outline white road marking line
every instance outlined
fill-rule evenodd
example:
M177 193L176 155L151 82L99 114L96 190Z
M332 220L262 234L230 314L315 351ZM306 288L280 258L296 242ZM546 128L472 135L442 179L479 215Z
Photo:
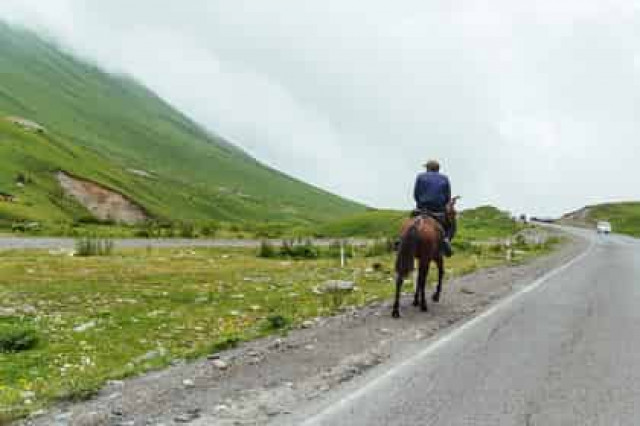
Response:
M383 373L341 400L327 407L301 424L305 426L311 426L318 425L325 418L339 411L401 371L415 365L420 361L461 336L468 330L477 325L487 318L510 305L518 299L538 288L543 284L583 260L589 255L597 242L592 239L589 246L585 252L577 256L567 263L551 271L537 280L489 308L485 311L444 335L429 343L427 347L415 355Z

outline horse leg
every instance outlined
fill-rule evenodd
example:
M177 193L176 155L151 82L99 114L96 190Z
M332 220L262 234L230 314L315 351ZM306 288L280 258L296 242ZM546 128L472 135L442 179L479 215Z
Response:
M399 273L396 278L396 291L392 314L393 318L400 318L400 299L401 291L404 279L403 278Z
M414 281L415 287L415 291L413 305L414 306L416 307L420 305L420 298L419 300L420 295L419 276L420 275L416 275L415 282Z
M418 281L418 285L420 296L420 306L422 311L425 312L428 310L425 293L425 288L429 270L429 261L421 261L419 266Z
M433 302L439 303L440 299L442 288L443 281L445 272L444 267L444 261L442 257L440 256L437 260L436 258L436 262L438 269L438 282L436 291L433 295L432 298Z

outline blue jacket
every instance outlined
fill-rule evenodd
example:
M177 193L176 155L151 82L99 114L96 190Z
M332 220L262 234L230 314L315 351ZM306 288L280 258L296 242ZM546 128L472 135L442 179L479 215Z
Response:
M451 201L451 188L449 180L447 176L438 172L424 172L417 176L414 192L414 196L418 209L427 209L436 212L441 212L445 211L446 205Z

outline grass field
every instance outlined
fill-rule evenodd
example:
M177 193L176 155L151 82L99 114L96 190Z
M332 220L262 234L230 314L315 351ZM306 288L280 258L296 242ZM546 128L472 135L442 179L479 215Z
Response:
M166 366L171 360L192 358L231 346L240 341L286 330L290 326L296 326L306 319L333 314L348 306L357 306L389 298L393 291L391 268L392 256L365 257L362 250L342 270L337 259L329 258L309 260L259 259L254 250L204 249L151 249L119 251L108 257L71 257L58 252L0 252L0 345L4 334L24 329L40 338L35 348L15 353L0 353L0 418L16 418L60 400L88 397L109 379L117 379ZM506 263L504 247L494 246L460 252L448 264L449 277L469 273L479 268ZM333 279L355 280L357 291L336 294L317 292L324 282ZM549 250L551 246L523 247L512 261L518 262Z

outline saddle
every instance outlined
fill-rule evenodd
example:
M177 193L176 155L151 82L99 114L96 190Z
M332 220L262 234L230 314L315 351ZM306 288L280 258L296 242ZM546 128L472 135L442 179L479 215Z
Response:
M448 219L446 213L442 212L437 212L431 211L427 209L416 209L411 212L411 218L419 218L417 217L426 218L430 218L434 219L438 226L440 232L443 237L446 235L445 227Z

